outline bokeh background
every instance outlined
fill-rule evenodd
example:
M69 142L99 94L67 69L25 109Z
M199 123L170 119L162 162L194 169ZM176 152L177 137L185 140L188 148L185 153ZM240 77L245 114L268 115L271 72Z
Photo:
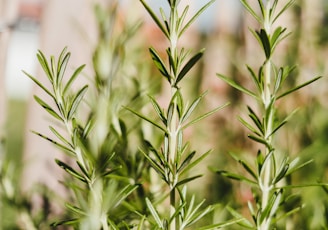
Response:
M61 173L53 162L54 158L62 157L60 152L29 131L36 130L42 133L48 133L49 122L40 108L33 100L31 95L40 93L28 78L22 74L22 69L38 77L42 75L35 54L39 48L48 56L53 55L57 56L66 45L72 54L71 63L72 69L82 64L87 64L84 76L92 75L92 55L97 43L97 34L92 4L98 1L76 0L0 0L0 129L1 141L5 144L1 151L0 161L12 162L12 180L24 191L30 191L33 186L40 183L45 185L55 192L63 190L58 183ZM264 59L259 46L247 28L258 28L256 21L243 9L239 0L217 0L197 21L183 38L183 45L195 51L202 48L207 48L204 57L187 82L186 87L191 98L206 90L209 91L203 109L210 109L229 101L231 105L195 127L187 134L193 147L200 152L214 149L200 170L205 176L197 183L202 183L202 192L209 202L220 202L223 208L217 218L224 218L224 206L228 204L237 207L247 213L246 203L250 196L248 188L243 184L232 182L209 171L207 166L244 173L227 152L234 152L251 161L256 153L256 146L246 137L247 132L238 121L237 116L246 117L246 104L253 104L250 99L225 84L215 74L220 73L232 78L248 87L252 87L245 65L248 64L256 69ZM299 156L305 161L313 158L313 163L296 173L292 179L295 184L327 182L328 174L328 84L327 80L328 56L328 0L296 0L294 5L276 24L285 27L292 33L278 48L274 58L277 65L297 65L297 69L289 79L288 84L293 86L319 75L325 76L317 82L301 90L283 102L280 106L282 115L291 113L295 108L299 110L278 136L276 141L280 151L288 153L291 157ZM143 24L133 43L128 45L139 48L143 62L149 65L148 71L144 71L137 74L141 81L149 81L148 84L159 99L165 101L166 91L159 74L154 70L146 47L153 46L165 53L165 40L138 1L121 0L119 17L123 20L142 20ZM328 229L328 195L322 188L312 187L305 189L296 189L295 193L300 194L301 201L307 204L291 221L291 229ZM6 229L15 222L15 209L2 203L0 214L0 228ZM191 4L191 10L199 8L204 2L187 0L183 4ZM154 8L166 4L165 0L153 0L148 3ZM105 6L106 0L99 2Z

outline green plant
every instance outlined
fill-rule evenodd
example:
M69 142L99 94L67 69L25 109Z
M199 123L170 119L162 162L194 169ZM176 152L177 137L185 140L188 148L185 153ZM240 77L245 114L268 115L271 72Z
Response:
M245 160L233 154L232 155L246 171L250 176L246 176L222 170L216 171L220 174L230 178L245 182L251 185L254 202L249 201L248 205L254 224L246 220L239 223L248 228L264 230L274 228L279 220L292 214L301 207L293 207L283 211L283 206L287 206L291 202L294 195L290 190L299 186L287 183L291 174L309 164L312 160L301 163L299 157L291 160L288 154L282 153L279 149L279 145L274 141L277 133L287 122L296 111L291 112L287 117L281 118L279 107L279 102L288 95L312 83L321 77L316 77L302 84L290 89L285 89L284 84L295 68L287 66L281 67L276 66L272 59L278 44L288 36L287 29L280 26L273 26L278 18L293 4L293 0L288 1L279 8L278 6L279 0L257 1L260 9L259 13L245 0L240 1L249 13L254 17L261 27L259 30L250 30L260 45L264 54L265 59L257 72L251 67L247 66L251 78L255 85L255 90L248 89L227 77L218 73L218 76L227 83L238 90L253 98L258 106L254 109L247 105L250 121L240 117L240 122L252 133L248 135L249 138L262 146L258 151L254 166ZM239 216L237 212L231 210L232 215Z
M155 145L146 140L146 147L141 150L149 162L166 186L164 195L151 201L148 197L146 199L147 205L153 218L150 222L154 229L184 229L194 224L200 220L213 209L212 205L202 209L205 199L197 204L194 195L189 201L187 190L187 184L201 176L202 175L187 175L211 152L209 151L196 158L196 151L189 151L189 143L184 141L184 132L186 128L209 116L225 106L224 105L199 116L193 117L194 112L206 93L197 97L191 102L187 101L183 95L182 82L188 75L190 71L203 55L203 50L202 50L190 57L190 52L179 46L180 38L188 28L205 9L211 5L214 1L209 1L194 15L186 22L189 6L185 6L181 12L179 8L180 1L174 0L168 1L169 9L168 16L162 7L160 8L161 16L161 20L144 0L140 1L169 43L169 47L166 50L166 63L155 48L149 48L151 57L156 67L165 79L170 88L170 96L166 110L162 106L153 96L149 96L150 101L157 115L158 120L153 120L148 115L143 115L136 111L128 108L133 113L150 123L162 132L162 145L158 148L154 147ZM158 212L156 208L166 199L169 204L169 213L167 214ZM232 224L227 222L220 224L215 224L203 228L205 229L211 229L230 224Z
M117 3L113 2L107 10L96 5L95 10L99 27L99 42L95 50L93 60L95 75L92 85L81 86L77 91L73 90L73 84L84 69L84 65L77 68L69 78L65 80L65 73L71 54L64 49L57 60L52 55L49 61L42 52L38 51L37 58L53 88L49 89L39 80L25 72L28 77L42 89L50 98L52 102L47 102L35 94L34 98L60 125L48 127L56 139L48 137L38 132L34 133L54 144L66 153L73 160L75 164L56 159L56 163L67 172L70 177L64 184L74 195L71 202L67 202L65 206L70 213L67 219L54 222L51 226L66 225L71 225L79 229L130 229L133 225L134 219L138 217L134 212L138 209L133 206L134 202L125 202L128 196L139 188L139 179L142 174L142 159L136 164L135 154L131 155L128 142L128 130L123 119L122 104L129 102L134 96L126 93L123 79L117 79L124 75L125 51L126 44L138 27L137 23L131 27L125 26L123 32L118 29L116 22ZM120 81L119 88L115 82ZM135 92L131 88L130 93Z

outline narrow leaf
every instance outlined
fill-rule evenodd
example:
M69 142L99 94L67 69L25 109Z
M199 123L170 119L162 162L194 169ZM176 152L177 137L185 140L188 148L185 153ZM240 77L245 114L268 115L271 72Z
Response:
M196 153L196 151L194 151L190 153L182 163L179 167L177 171L178 173L182 170L188 165L195 155Z
M59 66L57 70L58 71L57 74L57 85L60 85L62 81L65 71L67 67L68 62L71 54L69 53L67 53L61 63L61 58L59 58L58 62ZM63 51L64 53L64 50Z
M247 68L256 86L258 90L258 92L261 92L263 87L262 88L261 82L260 82L258 77L257 77L255 73L251 67L247 65Z
M70 120L71 120L74 115L76 111L88 88L88 85L86 85L81 89L80 89L78 93L76 95L72 102L67 115L67 119Z
M202 50L194 56L187 62L178 75L178 76L175 82L175 86L177 86L177 85L190 70L199 60L203 55L204 51L204 49Z
M34 95L34 97L35 101L39 104L51 115L55 118L61 121L63 121L63 118L56 112L45 102L40 98L38 96Z
M203 176L201 175L195 175L197 176L190 177L182 180L178 182L175 186L176 187L178 187L187 183L189 183L189 182L201 177Z
M185 167L184 169L181 169L182 171L181 170L180 175L182 175L189 171L191 169L195 166L199 164L211 151L210 150L208 151L200 156L200 157L195 160L191 162L186 166Z
M223 222L224 223L219 223L206 226L198 228L198 230L211 230L216 229L225 228L231 225L236 224L246 219L244 218L239 218L235 219Z
M68 81L65 85L64 90L63 88L63 93L61 94L66 95L67 91L71 86L74 81L84 68L85 66L86 65L82 65L76 69Z
M259 100L258 96L251 91L245 88L237 83L231 79L221 74L217 74L218 78L219 77L231 86L240 91L250 96L251 96L256 99Z
M58 147L60 148L71 155L75 156L75 152L71 149L59 143L44 135L40 133L33 131L31 131L35 134L50 142L54 144Z
M259 136L262 136L255 128L242 118L240 117L238 117L238 120L248 129L253 133Z
M202 12L208 8L211 4L215 2L215 0L212 0L207 3L197 12L196 13L188 22L180 32L178 35L179 38L188 28L198 17Z
M155 220L158 226L162 229L164 229L163 223L162 222L158 214L158 213L152 204L150 200L146 197L146 202L147 206Z
M56 129L51 126L49 126L49 128L52 132L53 133L55 134L58 139L68 146L72 148L73 148L72 144L63 137Z
M277 97L277 100L283 97L288 95L289 94L302 88L316 81L322 77L323 76L320 76L316 77L312 79L311 80L304 83L296 87L289 90L284 93L283 93Z
M208 117L225 107L230 103L227 103L223 105L206 113L189 122L182 127L182 130L190 126L191 125L196 123Z
M249 13L261 24L262 24L262 18L258 16L251 6L248 4L247 0L241 0L241 2Z
M50 70L49 65L46 58L45 57L43 53L39 50L38 49L37 57L40 64L46 74L48 78L51 83L53 82L53 76Z
M151 120L143 115L139 114L138 112L134 111L131 109L127 107L123 107L126 109L139 117L144 120L150 123L161 130L166 133L166 130L155 122Z
M140 0L140 1L148 12L149 14L160 29L167 38L169 38L169 34L168 33L165 29L165 28L162 24L159 19L153 11L144 0Z
M34 77L23 70L22 72L27 76L42 89L50 96L54 99L54 97L52 93L44 86L35 78Z
M270 59L271 53L271 46L268 35L267 34L265 30L263 29L261 29L260 32L256 32L260 38L261 39L261 43L263 47L267 60Z
M164 63L160 57L157 53L155 49L151 48L149 48L150 53L153 60L156 66L162 75L166 78L167 78L168 81L171 82L171 77L167 69L166 68Z
M181 121L181 123L185 122L190 116L195 109L198 105L201 100L205 95L205 93L203 93L203 94L196 98L188 108L184 114L183 115Z
M77 172L71 167L65 163L57 159L55 159L55 162L62 168L67 172L73 176L74 177L86 183L87 181L84 177Z
M246 182L253 185L257 185L257 182L254 181L244 176L238 174L227 172L229 171L221 170L217 170L216 173L228 178L235 180L242 181Z

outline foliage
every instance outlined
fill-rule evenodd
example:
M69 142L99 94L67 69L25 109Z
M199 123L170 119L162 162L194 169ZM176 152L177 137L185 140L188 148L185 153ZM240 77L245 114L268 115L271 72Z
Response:
M242 4L261 26L259 30L250 30L261 47L265 57L265 59L257 72L249 66L247 66L252 81L255 85L255 90L248 89L225 76L220 74L218 76L223 80L233 87L253 98L257 103L256 110L247 105L249 121L241 117L239 119L242 124L252 133L247 137L263 146L258 150L254 166L242 158L232 155L246 171L249 176L240 175L221 170L216 172L228 178L246 182L251 185L253 196L253 201L248 202L249 209L254 223L248 222L240 222L244 227L264 230L275 228L280 219L285 218L301 208L303 205L294 207L289 203L293 194L288 191L299 186L288 183L288 178L291 174L309 164L311 160L301 163L299 157L291 160L288 154L281 153L278 146L274 141L276 134L290 119L295 111L291 112L286 118L279 118L279 108L278 104L285 96L289 95L321 78L320 76L312 79L304 83L290 89L285 89L284 84L295 68L287 66L281 67L276 66L272 59L275 50L279 43L287 37L286 28L278 27L273 26L276 20L293 4L293 0L287 2L279 9L277 8L279 0L271 0L264 2L259 0L258 4L260 11L259 15L250 5L247 0L241 0ZM304 188L312 185L300 185ZM284 210L282 209L290 205L290 208Z
M67 158L53 160L67 174L62 184L70 192L63 202L54 192L40 185L25 194L17 184L17 174L11 161L1 161L0 182L1 207L10 207L15 210L16 226L27 229L68 228L81 229L239 229L285 229L292 222L294 227L314 229L327 227L328 204L324 198L328 194L327 183L317 175L324 175L327 164L326 153L327 121L311 110L320 106L313 103L307 107L310 111L284 109L283 103L294 96L306 94L305 89L322 77L316 77L299 84L295 84L297 58L291 55L286 62L293 65L280 66L275 61L283 43L291 36L289 29L276 25L281 17L293 7L294 0L283 2L278 0L256 1L257 9L248 0L240 0L246 10L255 20L260 28L250 30L264 58L259 67L245 66L251 81L239 81L239 59L232 63L233 77L218 74L219 78L252 100L245 102L248 117L237 117L241 124L249 132L248 137L258 151L249 154L246 147L241 151L243 155L236 153L234 147L239 146L243 139L242 133L233 129L232 110L239 108L233 103L226 109L227 104L203 111L210 92L188 94L188 85L196 69L207 64L205 49L189 50L182 41L194 23L216 0L208 0L192 15L189 4L185 5L179 0L163 1L158 13L147 0L140 0L140 4L148 14L168 45L164 50L152 46L147 48L134 39L140 34L141 23L122 20L119 15L119 1L112 1L108 8L98 5L94 6L98 37L92 58L93 76L83 77L85 65L78 66L69 76L71 54L65 47L56 59L54 55L49 58L40 50L37 54L37 58L46 78L37 77L24 72L45 94L33 96L35 100L52 120L49 126L52 136L47 136L35 130L34 134L49 142L67 154ZM292 139L303 150L295 156L294 152L286 152L280 134L295 128L306 127ZM214 173L211 184L219 184L218 189L209 191L209 200L205 194L210 188L203 186L191 187L199 182L209 164L220 162L220 168L209 167ZM201 133L193 130L197 123L205 124L211 116L210 126L219 121L219 138L213 143L206 137L214 134L205 126L200 127ZM247 215L243 209L244 198L240 196L236 188L240 184L242 190L251 194L247 199ZM59 202L66 210L52 218L52 206ZM230 149L229 155L233 162L221 155L215 155L216 149ZM320 202L320 218L307 218ZM35 195L41 196L43 207L35 207L33 201ZM170 92L164 100L158 92L161 85ZM199 153L193 148L200 146L206 148L210 145L215 149ZM296 125L311 118L317 123L312 127L308 124ZM242 97L236 97L231 100L244 105ZM313 144L304 149L303 139ZM235 160L239 166L232 171L227 169L234 166ZM303 168L310 169L312 173L304 172ZM235 42L235 47L241 46L240 41ZM297 50L297 43L290 46ZM255 49L251 55L258 55ZM253 82L253 89L248 83ZM143 54L149 52L148 58ZM223 108L223 112L216 113Z

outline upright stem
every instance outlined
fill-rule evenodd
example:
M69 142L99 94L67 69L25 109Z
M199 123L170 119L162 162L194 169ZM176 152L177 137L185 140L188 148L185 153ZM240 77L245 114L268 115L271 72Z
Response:
M268 115L265 130L265 138L270 147L271 146L272 140L271 134L273 130L273 125L274 113L270 106L272 98L271 93L271 74L272 68L271 59L270 57L266 60L264 68L265 68L264 73L265 74L264 78L263 101L264 109L264 113ZM270 157L265 165L263 179L261 183L262 197L262 201L261 205L262 211L266 208L269 202L270 196L272 189L271 181L272 173L272 158ZM266 1L266 8L264 18L264 28L268 37L270 37L272 24L270 18L268 14L270 11L271 5L270 0ZM263 220L260 226L259 230L268 230L270 226L271 219L270 215ZM272 150L268 146L266 149L265 156L268 156ZM268 109L271 112L267 113Z
M178 182L178 177L176 173L176 164L175 166L177 151L177 126L178 118L176 110L176 103L174 99L174 108L171 123L167 125L169 125L169 162L170 166L172 169L172 175L170 178L170 215L171 217L175 214L176 210L176 192L175 185L177 180ZM173 219L170 225L170 230L173 230L178 229L178 222L176 218L173 218ZM176 90L175 88L172 88L172 98Z

